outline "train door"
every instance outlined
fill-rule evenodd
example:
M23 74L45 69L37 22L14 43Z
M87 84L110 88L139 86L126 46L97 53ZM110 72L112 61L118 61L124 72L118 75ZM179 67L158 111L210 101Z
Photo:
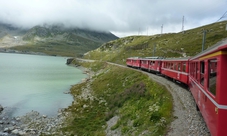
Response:
M182 70L181 66L181 62L177 62L177 69L176 70L178 71L177 74L178 72L177 77L180 81L181 77L181 68Z
M215 72L214 67L217 68L217 58L210 58L204 61L204 81L203 83L204 89L204 90L202 102L202 107L203 113L207 121L205 121L211 125L208 126L212 127L209 129L212 129L216 127L217 123L217 108L215 104L216 102L216 94L217 76L217 72Z
M219 120L218 121L218 126L217 131L218 135L227 135L227 130L226 132L227 124L227 89L227 70L226 71L227 65L227 50L226 50L222 52L221 56L217 58L217 64L216 81L216 98L219 105L220 106L216 108L217 115Z

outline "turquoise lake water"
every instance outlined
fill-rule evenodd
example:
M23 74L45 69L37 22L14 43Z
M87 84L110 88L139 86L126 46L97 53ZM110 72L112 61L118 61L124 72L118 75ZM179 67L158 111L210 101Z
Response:
M69 92L71 86L79 82L87 76L82 73L82 71L74 67L68 66L65 64L67 58L61 57L44 56L32 55L18 54L0 53L0 104L4 107L10 107L12 116L19 116L24 115L28 112L33 110L37 111L43 114L51 116L56 115L59 108L65 108L72 104L73 98L70 94L66 94L63 92Z

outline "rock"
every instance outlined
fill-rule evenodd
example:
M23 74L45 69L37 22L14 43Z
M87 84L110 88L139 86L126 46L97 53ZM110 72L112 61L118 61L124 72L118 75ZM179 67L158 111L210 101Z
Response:
M16 128L13 126L8 128L10 132L11 131L12 131Z
M16 135L19 134L19 130L17 129L13 130L12 133Z
M43 118L47 118L47 116L45 115L43 115Z
M0 132L0 136L8 136L8 133L3 132L5 133Z
M4 124L4 122L0 120L0 124Z
M11 121L11 123L14 127L16 124L16 122L15 121Z
M6 128L5 127L4 132L8 132L9 130L9 128Z
M16 121L20 121L20 117L18 117L17 116Z
M0 112L4 110L4 109L0 104Z
M23 131L18 131L18 134L21 136L25 135L26 133Z

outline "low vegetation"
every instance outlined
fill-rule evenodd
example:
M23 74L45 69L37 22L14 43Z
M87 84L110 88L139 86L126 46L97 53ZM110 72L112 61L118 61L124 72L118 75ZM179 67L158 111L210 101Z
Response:
M37 52L44 53L49 55L58 56L64 56L77 57L81 57L83 54L84 53L88 51L93 50L97 48L101 45L101 43L95 42L90 41L88 45L74 44L76 43L72 44L62 41L47 41L43 42L33 42L26 45L20 46L11 47L11 49L26 52Z
M203 31L207 30L205 49L227 37L226 24L227 22L220 22L178 33L171 33L159 35L147 36L131 36L115 40L104 44L99 48L85 54L84 58L99 60L94 63L81 63L79 64L97 73L92 78L81 84L76 85L72 87L71 91L75 98L75 102L66 110L71 113L71 117L67 122L67 127L63 127L63 132L80 135L106 135L106 131L114 131L120 135L138 135L142 134L147 135L157 136L166 134L170 123L173 120L172 115L172 97L165 87L153 81L148 77L139 72L103 63L107 61L125 65L126 58L134 56L144 57L148 56L177 57L192 56L201 52L202 45ZM112 125L108 124L110 120L114 122ZM86 96L84 92L91 94Z
M140 72L136 72L132 70L110 65L102 62L97 62L93 63L83 63L82 66L88 66L98 72L89 81L73 86L71 92L75 99L74 103L66 110L71 113L71 118L66 121L67 127L63 128L64 133L70 132L73 136L74 134L81 135L106 135L105 131L109 125L106 122L114 117L119 117L113 126L110 126L112 131L118 131L122 135L137 135L141 134L152 135L164 135L167 131L169 123L172 121L172 98L170 94L166 89L166 88L152 81L148 76L143 74Z
M206 42L204 48L205 49L209 48L216 43L227 37L227 33L226 28L227 21L223 21L193 29L182 32L176 33L167 33L149 36L131 36L123 38L118 39L104 44L99 48L86 54L85 57L86 58L101 60L99 59L104 60L121 64L125 64L125 59L129 57L135 56L142 57L152 56L169 57L178 57L193 56L201 52L202 48L203 34L204 30L206 30Z

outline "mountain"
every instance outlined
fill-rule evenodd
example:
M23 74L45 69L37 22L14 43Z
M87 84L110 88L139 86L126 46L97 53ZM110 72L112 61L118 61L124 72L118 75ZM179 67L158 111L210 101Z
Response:
M51 55L72 56L76 56L81 55L88 51L96 49L104 43L113 40L117 39L119 38L109 32L101 32L95 31L76 28L67 28L62 25L50 25L36 26L30 29L25 29L17 28L7 24L0 24L0 48L9 48L14 50L18 50L24 52L39 52Z
M26 30L24 29L18 28L13 26L9 24L0 23L0 38L2 38L7 35L11 35L14 36L18 35L22 35L26 33Z
M204 50L210 47L223 39L227 38L227 32L226 28L227 24L227 21L222 21L192 29L177 33L167 33L148 36L140 36L142 35L135 36L131 36L122 38L105 43L97 49L93 51L86 53L85 58L97 59L97 60L101 59L107 61L123 64L125 64L125 58L136 56L141 57L153 56L168 57L188 57L196 55L202 51L202 46L203 36L204 30L206 30L206 34Z

